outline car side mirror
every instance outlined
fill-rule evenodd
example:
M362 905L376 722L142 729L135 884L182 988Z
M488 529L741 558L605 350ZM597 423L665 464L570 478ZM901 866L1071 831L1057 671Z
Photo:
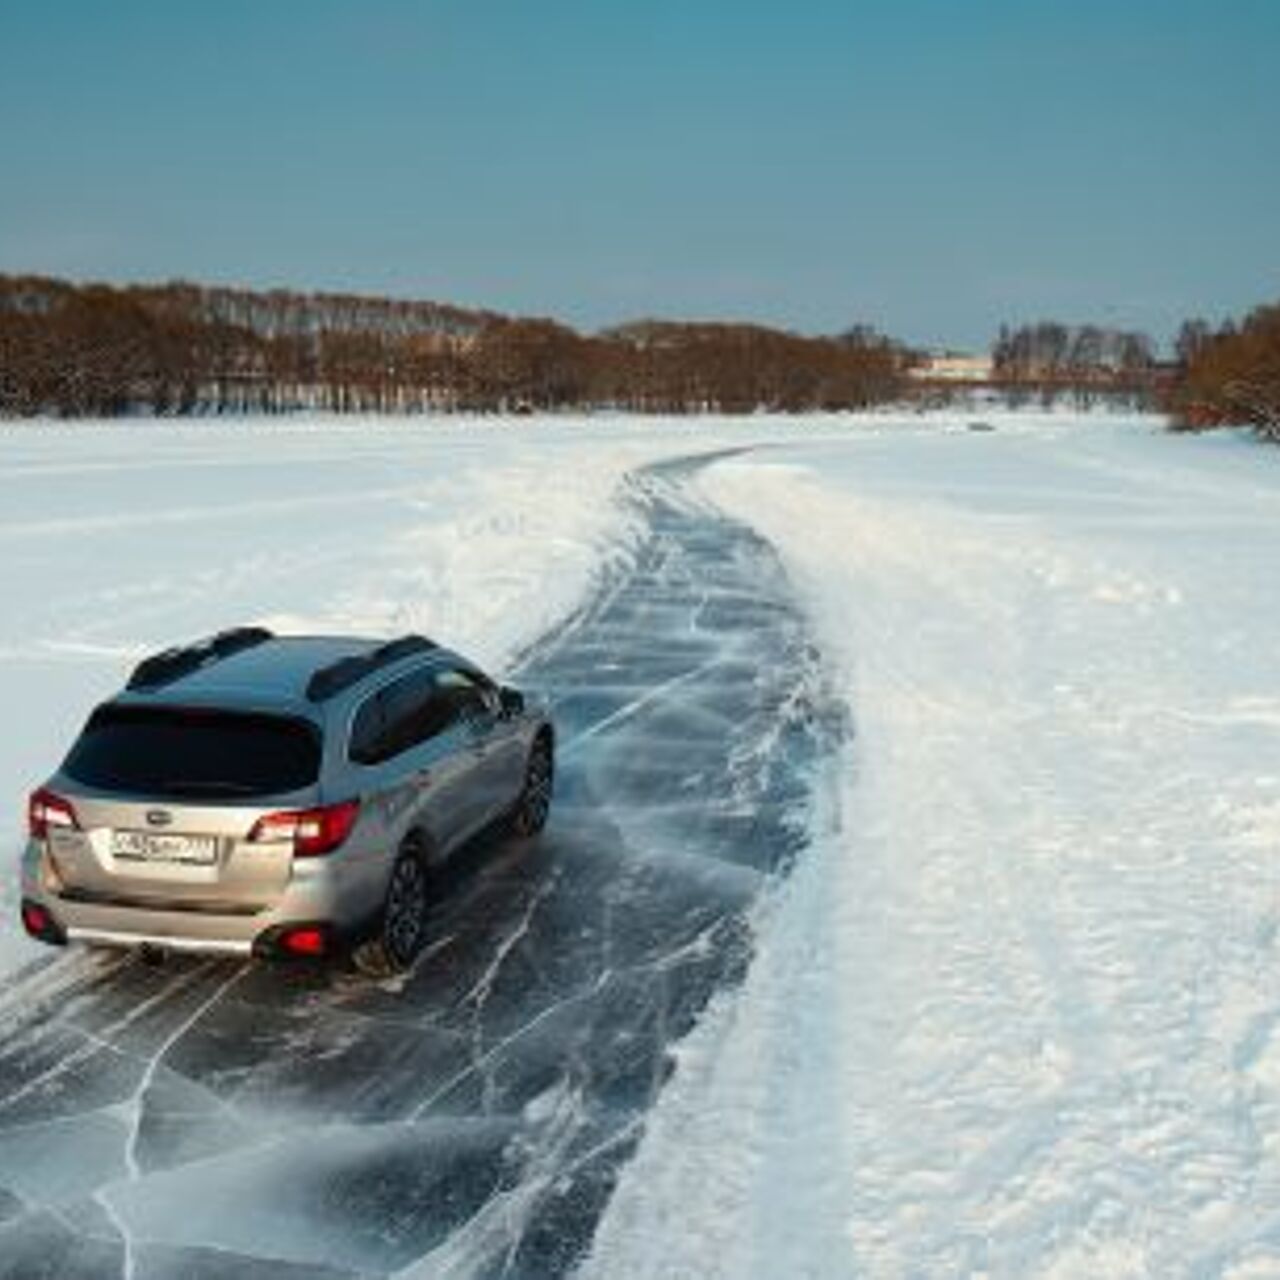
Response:
M525 706L525 699L521 692L511 687L504 686L500 689L499 694L502 713L505 717L512 718L523 713Z

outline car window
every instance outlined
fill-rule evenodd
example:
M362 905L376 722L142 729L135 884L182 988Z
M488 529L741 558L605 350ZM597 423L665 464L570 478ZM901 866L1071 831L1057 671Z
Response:
M374 694L361 705L353 720L348 753L352 761L365 764L374 764L385 758L382 754L383 744L383 706L380 694Z
M435 676L436 688L451 710L453 718L472 719L492 711L495 705L495 696L489 683L469 672L459 669L450 668L438 671Z
M433 688L431 673L424 671L410 673L391 684L380 695L383 711L383 744L384 758L397 755L431 736L431 707Z
M354 718L348 756L355 762L370 765L387 760L442 733L460 718L473 713L477 697L483 699L483 692L470 679L439 678L463 675L455 672L439 673L420 671L411 673L393 682L363 704Z
M80 783L105 790L189 799L250 797L286 793L315 784L320 762L320 737L311 723L290 717L199 708L123 706L108 704L96 709L63 764L63 772Z

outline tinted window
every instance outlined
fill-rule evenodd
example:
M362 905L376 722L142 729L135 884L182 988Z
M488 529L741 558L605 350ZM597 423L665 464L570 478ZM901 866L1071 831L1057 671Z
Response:
M487 683L465 671L448 669L436 673L436 686L450 709L452 719L476 717L492 710L492 700Z
M357 763L372 764L383 758L383 726L382 701L380 695L375 695L364 702L355 716L352 727L349 750L349 758Z
M382 762L442 732L454 719L451 705L437 695L433 674L429 670L411 673L395 681L363 704L353 722L349 755L353 761L368 765Z
M384 731L383 758L397 754L419 743L438 731L433 722L432 705L433 683L429 672L415 672L398 680L379 695L383 710Z
M190 799L252 797L291 791L315 784L320 764L320 735L308 722L279 716L210 710L106 705L95 711L63 765L64 772L77 781L96 788Z

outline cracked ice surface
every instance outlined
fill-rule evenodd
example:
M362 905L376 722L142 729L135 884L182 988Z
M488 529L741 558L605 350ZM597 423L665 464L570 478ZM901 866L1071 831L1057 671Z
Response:
M748 914L762 885L804 847L811 767L842 727L824 693L819 665L774 554L749 529L689 499L683 482L698 463L677 461L639 472L626 496L647 529L630 562L611 571L579 613L522 659L519 680L552 696L562 743L559 793L551 827L535 846L491 842L465 854L432 910L433 945L410 977L377 985L339 973L181 959L151 968L128 956L71 954L23 977L22 997L0 1008L0 1275L261 1275L545 1276L565 1273L580 1257L669 1068L669 1047L689 1030L714 991L741 978L750 957Z

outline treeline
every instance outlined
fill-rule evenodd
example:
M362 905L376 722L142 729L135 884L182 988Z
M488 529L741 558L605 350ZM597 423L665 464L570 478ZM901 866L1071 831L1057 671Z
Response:
M1176 338L1171 360L1158 360L1151 339L1141 333L1089 325L1071 326L1049 321L1017 328L1003 326L993 348L992 385L1013 402L1038 396L1046 400L1067 396L1084 405L1097 398L1120 399L1165 412L1176 429L1193 430L1223 425L1249 425L1266 438L1280 442L1280 303L1256 308L1240 322L1228 321L1216 329L1202 319L1185 321Z
M0 414L11 416L187 415L322 410L337 412L502 411L603 408L666 413L780 411L858 408L901 395L907 356L899 346L862 327L836 337L812 338L752 325L645 321L588 336L551 320L516 318L433 303L340 295L250 291L179 283L157 286L78 285L48 278L0 276Z
M1165 405L1177 428L1200 429L1226 424L1253 426L1264 437L1280 442L1280 303L1254 309L1239 325L1229 321L1216 331L1201 319L1183 324L1176 343L1177 375L1168 392Z
M1069 325L1054 321L1043 321L1018 327L1002 326L992 349L992 381L1014 402L1036 396L1049 400L1065 394L1084 406L1098 399L1125 399L1136 404L1152 404L1157 395L1162 372L1151 337L1143 333L1088 324Z

